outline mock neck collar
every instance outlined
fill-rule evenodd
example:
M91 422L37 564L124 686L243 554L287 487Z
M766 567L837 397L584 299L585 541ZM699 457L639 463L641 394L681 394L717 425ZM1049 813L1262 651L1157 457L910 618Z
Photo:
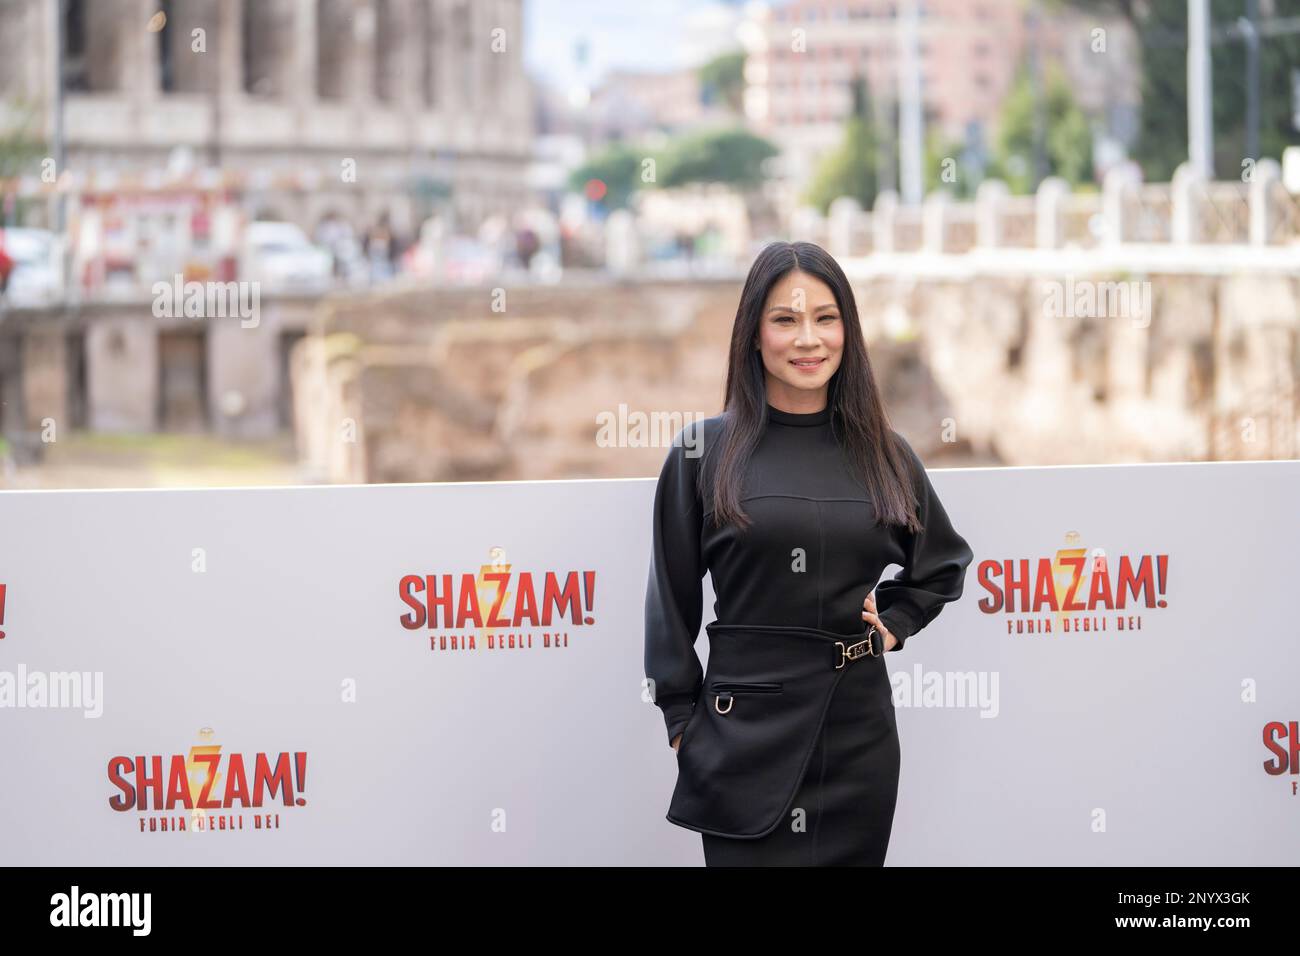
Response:
M808 427L824 425L830 421L831 415L831 409L829 403L820 411L809 413L793 413L780 410L774 407L769 403L767 407L769 421L784 425L799 427Z

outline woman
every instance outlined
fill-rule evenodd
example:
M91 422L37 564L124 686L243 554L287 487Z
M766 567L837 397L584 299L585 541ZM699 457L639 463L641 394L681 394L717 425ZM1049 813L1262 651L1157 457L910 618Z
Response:
M761 251L746 279L733 329L723 413L679 432L660 475L654 502L653 549L645 611L645 670L678 759L678 777L667 819L701 833L707 865L883 864L892 826L900 757L890 683L882 652L896 650L960 596L972 551L952 527L916 454L888 423L864 344L852 290L838 264L816 244L776 242ZM694 650L702 615L701 578L710 571L716 596L706 675ZM871 589L889 563L904 568L896 577Z

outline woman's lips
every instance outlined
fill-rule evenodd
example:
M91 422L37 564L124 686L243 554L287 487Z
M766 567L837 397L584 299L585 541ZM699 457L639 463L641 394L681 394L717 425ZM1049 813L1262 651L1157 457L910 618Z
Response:
M812 360L791 360L791 364L795 367L800 370L809 372L818 370L825 361L825 357Z

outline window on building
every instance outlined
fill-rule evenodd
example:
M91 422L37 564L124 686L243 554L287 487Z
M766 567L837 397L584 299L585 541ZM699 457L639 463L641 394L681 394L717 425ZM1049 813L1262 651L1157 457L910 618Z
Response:
M455 55L458 60L462 101L466 105L477 105L474 72L476 61L473 39L469 3L461 2L454 8L453 19L453 30L455 38Z
M354 26L351 14L351 4L344 0L319 0L316 12L316 57L315 84L317 97L324 100L343 100L348 75L348 61L352 52L352 38Z
M402 72L404 56L394 54L405 44L406 34L398 19L391 0L374 0L375 29L374 34L374 94L377 100L387 103L395 102L399 97L399 87L403 79Z
M277 97L285 92L283 71L289 62L288 45L292 36L293 7L285 5L284 0L242 0L242 27L243 89L249 94L260 97Z
M218 56L216 52L217 37L220 27L220 5L203 0L155 0L154 8L163 15L164 21L157 35L157 49L158 89L165 93L213 93L218 84ZM201 53L194 49L196 31L202 31L205 52Z
M63 58L62 77L65 91L73 92L105 92L122 90L124 86L126 26L115 5L89 0L65 0L61 25L61 42ZM9 27L0 19L0 31ZM37 5L45 9L47 3Z
M61 34L63 50L63 85L65 90L71 92L89 91L90 86L87 56L86 29L86 0L67 0L64 10Z
M439 90L437 64L440 53L441 34L439 28L439 22L432 8L430 0L416 0L416 20L415 29L420 40L419 44L420 56L417 66L422 100L425 106L432 108L438 105Z

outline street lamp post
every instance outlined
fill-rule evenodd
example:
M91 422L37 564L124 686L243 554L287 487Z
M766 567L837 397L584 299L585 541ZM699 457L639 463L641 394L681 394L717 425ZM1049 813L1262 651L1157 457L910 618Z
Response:
M1188 42L1187 63L1189 160L1192 166L1206 181L1214 178L1212 97L1209 16L1209 0L1188 0Z

